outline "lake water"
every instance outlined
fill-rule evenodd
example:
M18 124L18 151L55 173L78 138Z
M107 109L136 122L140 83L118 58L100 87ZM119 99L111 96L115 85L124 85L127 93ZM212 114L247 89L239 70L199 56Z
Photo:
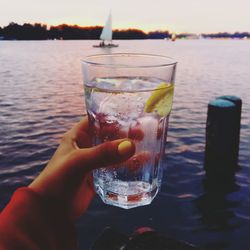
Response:
M228 40L194 40L173 42L161 40L147 40L143 41L116 41L120 48L108 49L91 48L98 41L0 41L0 208L4 207L14 190L18 187L29 184L49 160L57 146L63 133L80 119L85 110L84 105L80 59L89 54L111 52L141 52L161 54L173 57L179 62L177 69L175 95L168 136L166 164L162 190L150 206L127 210L104 205L97 196L87 212L77 223L81 249L88 249L98 235L107 226L124 233L130 233L140 226L148 226L174 238L186 241L208 249L244 250L249 248L250 218L250 109L250 41ZM203 167L207 105L210 100L222 95L235 95L241 97L243 101L239 163L240 168L236 175L235 181L227 192L210 193L204 186L205 175Z

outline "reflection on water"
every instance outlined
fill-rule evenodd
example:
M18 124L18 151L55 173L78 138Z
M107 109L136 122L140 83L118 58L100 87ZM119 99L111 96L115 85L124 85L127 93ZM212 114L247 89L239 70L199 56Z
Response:
M210 231L220 231L233 229L238 227L239 225L232 220L235 216L233 208L239 206L241 202L228 199L228 194L239 191L239 186L235 182L234 177L228 179L224 179L204 178L203 182L204 192L195 202L197 207L201 214L201 219L203 223L205 228Z
M95 199L87 213L77 222L81 249L88 249L102 229L109 226L121 232L128 233L142 226L153 228L171 237L189 242L210 249L248 249L250 226L250 156L249 152L250 144L250 82L250 45L249 41L208 41L204 40L168 42L147 40L145 41L119 41L119 48L108 50L112 52L143 52L167 55L177 59L178 65L173 111L170 118L165 171L162 190L151 205L127 211L105 205L99 199ZM92 48L93 41L0 41L0 48L0 171L0 207L4 206L15 189L20 186L28 184L41 170L52 155L62 136L84 113L84 104L80 65L80 59L86 55L106 52L106 50ZM225 181L225 179L216 181L206 178L204 170L205 128L208 101L218 96L232 94L241 97L243 101L240 151L239 160L240 168L233 179Z

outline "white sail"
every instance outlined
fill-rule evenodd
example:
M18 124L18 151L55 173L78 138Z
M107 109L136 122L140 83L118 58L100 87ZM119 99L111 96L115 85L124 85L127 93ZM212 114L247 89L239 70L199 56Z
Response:
M111 13L110 13L107 20L105 25L103 29L101 34L100 39L104 41L112 41L112 18Z

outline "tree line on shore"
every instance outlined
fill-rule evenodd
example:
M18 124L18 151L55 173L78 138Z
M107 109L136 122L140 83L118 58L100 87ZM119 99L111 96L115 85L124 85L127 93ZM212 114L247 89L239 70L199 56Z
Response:
M103 27L101 26L82 27L77 25L70 25L64 24L53 26L48 27L47 25L38 23L32 24L26 23L22 25L12 22L10 24L2 28L0 26L0 36L1 40L36 40L59 39L65 40L76 39L94 40L99 39ZM113 30L113 39L167 39L171 38L171 33L168 31L153 31L147 33L143 31L138 29L130 28L131 29L119 30ZM238 32L231 34L232 33L222 32L224 33L205 34L201 34L202 37L207 38L250 38L250 33L246 32ZM178 34L176 38L184 38L193 37L197 35L186 33L184 34Z
M81 27L77 25L71 25L63 24L56 26L52 26L48 28L47 25L41 24L40 23L30 24L26 23L22 25L17 24L12 22L8 26L1 28L0 26L0 35L3 39L12 40L35 40L58 39L68 40L71 39L84 39L88 40L93 39L99 39L103 27L101 26ZM137 29L128 29L124 30L113 30L113 39L161 39L170 37L170 33L167 31L157 31L146 33L144 31Z

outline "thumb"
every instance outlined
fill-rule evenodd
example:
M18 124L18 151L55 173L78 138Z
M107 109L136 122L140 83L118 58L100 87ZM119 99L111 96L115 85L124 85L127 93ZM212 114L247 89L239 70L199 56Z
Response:
M104 167L120 163L128 159L135 154L135 146L132 140L126 139L122 139L120 140L111 141L89 148L79 149L75 151L72 156L73 157L72 162L73 160L75 168L79 168L85 172L87 172L97 168Z

